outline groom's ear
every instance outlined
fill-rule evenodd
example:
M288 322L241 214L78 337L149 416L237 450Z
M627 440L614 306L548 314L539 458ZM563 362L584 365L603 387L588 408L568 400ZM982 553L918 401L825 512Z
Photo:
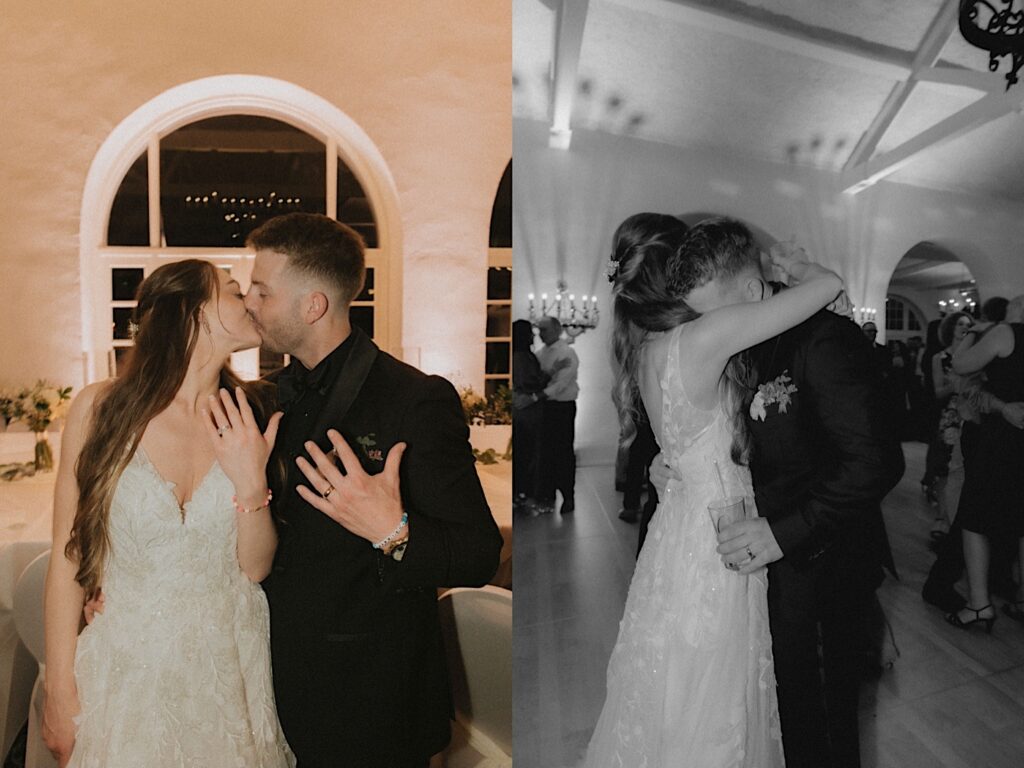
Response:
M313 324L326 314L329 306L329 302L327 297L323 292L315 291L306 295L304 299L305 304L304 319L307 324Z
M765 287L764 282L761 278L755 277L750 277L744 283L741 290L744 301L749 302L761 301L765 294Z

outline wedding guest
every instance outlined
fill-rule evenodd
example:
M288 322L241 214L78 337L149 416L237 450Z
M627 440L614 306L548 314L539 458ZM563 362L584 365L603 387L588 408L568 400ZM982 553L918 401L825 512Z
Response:
M946 316L940 324L938 335L944 349L932 358L932 378L937 400L942 403L938 425L933 439L935 464L932 488L938 503L931 531L932 539L940 538L946 534L955 514L963 479L963 468L962 455L959 449L962 418L958 409L957 393L963 382L962 377L952 371L953 355L966 336L974 320L965 312L957 312Z
M925 469L920 482L922 491L931 506L937 506L938 501L933 488L935 481L945 464L944 449L935 443L934 439L942 407L935 394L932 362L935 355L940 353L944 347L939 340L938 333L942 318L929 321L926 332L926 341L921 363L923 378L926 415L926 431L928 447L925 459Z
M992 540L1014 540L1018 542L1019 562L1024 563L1024 484L1020 479L1020 469L1024 464L1024 432L991 413L982 418L977 453L977 470L970 473L965 482L958 513L962 523L969 592L967 606L946 616L949 623L958 628L967 629L977 625L991 632L996 616L995 608L991 603L988 579ZM1005 403L1024 402L1024 296L1017 296L1007 307L1006 321L993 328L975 343L975 334L968 334L953 358L953 368L962 375L985 369L990 391ZM1014 599L1003 606L1004 612L1013 620L1024 622L1024 601L1019 591Z
M553 510L556 490L562 495L560 514L571 514L575 508L575 456L574 439L576 404L579 388L577 381L579 362L575 352L562 337L563 328L555 317L544 317L538 323L539 335L544 345L537 356L543 370L551 379L543 391L544 402L543 407L542 449L539 472L538 502L544 509Z
M512 407L513 429L513 502L517 510L529 509L534 503L537 496L538 466L541 448L541 432L543 425L543 410L544 388L549 380L532 349L534 335L532 326L528 320L516 320L512 327L512 342L513 348L512 371L513 395Z

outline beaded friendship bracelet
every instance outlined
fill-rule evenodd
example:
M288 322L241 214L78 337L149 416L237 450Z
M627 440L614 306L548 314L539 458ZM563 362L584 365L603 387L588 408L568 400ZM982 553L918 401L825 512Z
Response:
M380 541L373 544L373 548L377 550L381 550L394 540L408 523L408 514L403 512L400 522L390 534Z
M251 508L242 507L238 501L237 496L233 496L232 499L235 510L242 513L251 513L269 507L273 497L271 489L267 489L266 493L266 497L263 503L258 506Z

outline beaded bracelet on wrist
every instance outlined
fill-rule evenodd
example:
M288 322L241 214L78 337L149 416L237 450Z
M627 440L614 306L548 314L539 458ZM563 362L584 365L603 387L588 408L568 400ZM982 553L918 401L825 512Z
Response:
M401 532L408 522L408 514L403 512L400 522L393 531L380 541L373 544L373 548L377 550L381 550L394 540Z
M267 489L265 500L259 505L252 508L242 507L238 500L237 495L232 497L232 500L235 510L241 513L252 513L263 509L269 507L273 497L271 489Z

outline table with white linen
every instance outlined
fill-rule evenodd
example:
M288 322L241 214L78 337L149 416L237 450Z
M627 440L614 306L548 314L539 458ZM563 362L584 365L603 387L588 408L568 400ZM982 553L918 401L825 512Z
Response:
M493 464L477 464L478 475L493 517L498 526L503 538L499 568L490 583L508 589L512 588L512 540L513 535L512 494L512 461L503 460Z
M0 481L0 750L0 760L5 755L11 741L27 718L28 700L36 673L36 662L20 642L14 623L13 610L15 588L22 571L36 556L50 548L52 540L52 504L55 479L55 470L8 482ZM34 436L23 433L0 433L0 463L32 460ZM50 443L57 443L52 434Z

